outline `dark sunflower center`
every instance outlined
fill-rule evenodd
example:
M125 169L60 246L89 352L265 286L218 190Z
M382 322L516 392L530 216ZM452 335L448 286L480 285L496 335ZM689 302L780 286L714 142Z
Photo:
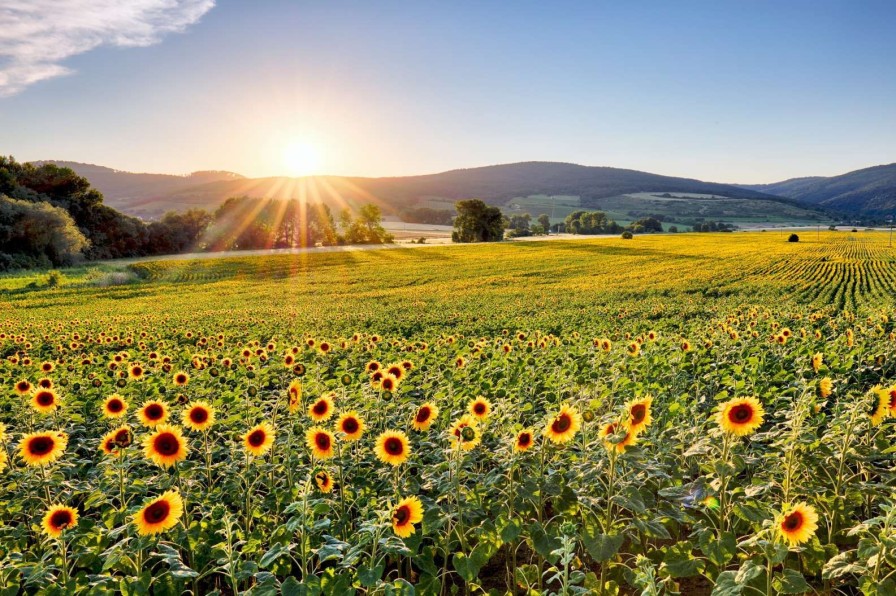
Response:
M328 450L330 447L330 439L328 435L324 433L318 433L315 437L315 443L320 450Z
M157 524L166 520L170 513L170 504L165 500L160 500L149 505L145 510L143 515L146 522L153 524Z
M571 426L571 417L567 414L562 414L553 421L551 429L556 433L562 433L567 431Z
M135 376L141 376L143 372L142 368L138 367L134 367L133 369L132 367L131 373Z
M892 390L894 391L890 391L889 396L890 397L889 406L892 409L896 408L896 390Z
M387 378L382 381L382 385L383 389L389 390L393 387L393 383L392 379L388 378Z
M36 399L37 403L42 406L51 406L54 402L54 397L52 393L48 391L42 391L36 394Z
M342 430L347 434L353 434L357 432L359 428L359 422L354 418L346 418L342 424Z
M154 439L153 446L157 452L164 456L172 456L178 453L180 446L179 440L173 433L167 432L163 432Z
M531 442L531 435L528 433L524 433L519 436L518 441L519 445L524 447L528 446Z
M41 456L49 453L55 448L55 442L52 437L46 436L39 436L31 439L28 445L28 449L31 454Z
M316 478L319 483L323 485L327 485L328 478L327 474L323 472L321 472L317 474Z
M21 392L27 392L30 388L30 384L26 382L19 382L17 385L17 390Z
M406 505L398 508L395 512L393 518L397 525L402 525L406 524L410 517L410 513L409 509Z
M117 413L123 410L123 404L120 400L116 399L110 401L107 405L108 410L113 413Z
M50 521L50 525L54 528L61 530L66 528L72 525L73 520L71 512L64 510L53 512Z
M796 531L802 526L803 522L803 515L799 512L794 512L786 516L782 524L783 528L789 531Z
M128 447L131 443L131 434L129 430L124 429L117 432L114 438L116 444L122 447Z
M474 412L478 415L482 415L486 412L486 407L484 403L479 402L474 405Z
M392 437L385 440L384 447L385 451L391 455L400 455L404 452L404 447L403 443L399 438Z
M201 424L207 421L209 416L208 411L204 408L199 407L193 408L190 412L190 417L191 421L197 424Z
M632 407L631 412L632 419L636 424L641 422L645 419L646 415L646 406L642 404L637 404Z
M325 401L318 401L314 406L313 410L316 415L322 415L327 412L328 406Z
M145 412L146 417L151 420L158 420L162 418L164 414L164 410L161 405L157 404L152 404L146 407Z
M431 413L431 409L428 407L421 407L418 411L415 418L416 422L421 423L425 423L430 417Z
M177 375L176 380L177 383L181 384L186 383L186 379L187 380L185 375Z
M753 408L747 404L740 404L733 407L729 412L729 419L735 423L742 424L750 421L753 417Z
M251 433L248 438L248 442L251 446L256 447L261 446L264 442L266 438L266 434L263 430L259 429Z

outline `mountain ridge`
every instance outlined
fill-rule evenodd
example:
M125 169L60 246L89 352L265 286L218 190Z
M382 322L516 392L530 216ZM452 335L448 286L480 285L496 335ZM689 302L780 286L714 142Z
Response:
M752 185L739 185L743 188L765 192L787 197L808 205L812 205L840 213L873 217L896 214L896 163L872 166L829 177L816 176L790 179L770 184Z
M792 200L741 186L659 175L635 170L602 166L586 166L565 162L530 161L455 169L432 174L384 177L332 176L247 178L231 172L211 172L211 177L129 173L95 165L66 161L51 161L58 165L72 168L103 193L109 205L130 214L150 219L157 218L166 211L198 207L213 210L231 196L252 196L294 199L303 195L322 200L337 208L343 205L352 207L363 202L375 202L387 213L424 205L430 197L450 201L475 197L501 206L515 198L541 194L579 196L583 208L597 208L599 199L640 192L699 193L734 198L767 200L793 204Z

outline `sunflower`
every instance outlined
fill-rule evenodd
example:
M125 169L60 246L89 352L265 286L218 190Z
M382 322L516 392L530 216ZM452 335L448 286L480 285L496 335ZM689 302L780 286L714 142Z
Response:
M716 418L717 422L724 431L740 437L754 433L762 424L764 419L764 409L760 401L754 397L745 398L733 398L723 404Z
M604 446L609 450L619 453L623 453L627 447L634 445L637 439L637 435L624 425L619 425L616 423L612 422L605 425L601 431L600 436L603 440Z
M289 384L287 392L289 400L288 408L290 413L295 413L301 407L302 389L302 383L300 379L295 379Z
M333 415L334 407L332 398L328 395L324 395L308 407L308 414L311 419L316 422L324 421L328 419Z
M165 424L160 424L155 428L155 432L144 439L143 443L145 456L160 467L169 467L186 458L188 453L188 449L180 429L177 427Z
M177 491L170 490L157 498L146 503L135 517L134 522L137 527L137 533L144 536L161 533L174 527L183 513L183 501Z
M47 431L27 434L22 439L19 446L19 453L28 466L45 465L53 462L61 457L67 447L68 435L60 431Z
M42 414L48 414L56 410L60 406L58 394L51 389L39 389L32 395L31 405L36 411Z
M49 361L46 361L41 364L41 371L45 373L48 373L53 371L55 367L54 363Z
M469 404L468 410L473 417L480 421L485 421L491 412L492 407L490 401L484 397L480 396Z
M314 473L315 482L322 493L330 493L333 488L333 479L326 470L321 469Z
M15 383L15 392L20 395L26 395L31 392L32 388L32 384L28 381L23 379Z
M399 382L397 378L390 374L384 373L378 385L380 390L387 392L393 392L398 386Z
M394 508L392 514L392 524L394 532L401 538L405 538L411 535L415 532L414 524L421 522L423 518L423 509L422 502L416 497L408 497L401 500Z
M77 525L78 517L77 509L61 505L52 505L47 510L42 521L42 526L45 533L52 538L59 538L65 530L73 528Z
M337 429L344 434L343 439L348 442L357 441L362 437L365 428L365 424L356 411L350 411L342 414L337 422Z
M132 364L128 370L128 374L130 378L137 380L141 379L144 375L145 371L141 364Z
M812 356L811 363L812 367L815 373L818 373L823 362L823 354L819 352L820 353L816 353Z
M454 423L449 431L450 443L451 448L453 449L459 446L465 450L472 450L481 442L481 438L477 420L469 415L463 415Z
M190 378L186 372L180 371L175 373L173 377L173 383L179 387L187 385Z
M319 459L326 459L334 457L334 437L332 433L320 427L312 427L306 433L306 444L312 452L313 456Z
M641 351L641 345L636 341L632 341L627 347L627 352L630 356L635 357L639 355Z
M833 387L833 383L830 377L825 377L818 382L818 390L820 397L825 398L831 395Z
M544 433L552 442L560 444L570 441L581 427L581 415L574 409L569 406L564 404L556 415L550 419L545 429Z
M624 423L633 434L637 435L644 431L652 422L651 408L653 399L650 394L640 399L630 402L626 405L627 419Z
M872 426L879 426L890 414L890 399L888 391L878 386L872 389L875 398L872 409L870 413L871 422Z
M103 415L108 418L115 419L124 416L128 408L128 404L122 397L117 394L113 394L104 401L103 408Z
M385 372L394 377L398 383L402 380L405 374L405 369L401 363L394 363L387 366Z
M809 541L816 532L818 525L818 515L814 508L804 502L800 502L786 509L777 520L777 526L781 536L791 547Z
M162 402L154 400L145 403L138 412L139 419L147 427L152 428L159 424L163 423L167 420L169 413L167 406Z
M420 406L415 414L412 424L413 428L418 431L424 431L428 430L438 416L439 409L433 402L426 402Z
M375 445L375 453L378 459L382 462L397 466L407 461L411 450L408 438L404 432L391 430L386 430L377 437Z
M262 456L270 450L273 444L275 437L275 431L271 425L267 422L263 422L250 429L243 437L243 441L244 447L248 453L254 456Z
M380 362L374 360L369 362L365 366L365 372L371 374L380 370L382 366Z
M533 431L528 429L524 429L517 434L513 448L515 452L525 452L531 449L534 444L534 438Z
M890 416L896 416L896 386L892 386L884 391L888 392L887 393L889 405L890 412Z
M110 431L105 435L101 441L101 450L108 455L123 453L122 449L130 445L133 440L133 435L129 427L125 425Z
M8 457L4 449L0 449L0 472L1 472L7 467L8 461Z
M213 425L216 419L215 411L211 405L204 401L197 401L184 411L182 417L182 422L184 426L195 431L206 431Z

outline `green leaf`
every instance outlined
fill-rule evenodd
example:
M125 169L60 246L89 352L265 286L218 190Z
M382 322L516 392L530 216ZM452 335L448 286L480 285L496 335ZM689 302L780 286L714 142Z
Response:
M720 573L716 579L716 583L711 593L711 596L737 596L741 595L744 586L735 581L735 571L725 571Z
M669 547L667 549L663 559L663 566L672 578L691 577L697 575L703 570L705 564L701 560L694 558L691 552L691 543L683 541Z
M779 593L786 594L804 594L811 591L811 587L805 579L803 575L794 569L784 569L783 572L775 574L773 580L773 586Z

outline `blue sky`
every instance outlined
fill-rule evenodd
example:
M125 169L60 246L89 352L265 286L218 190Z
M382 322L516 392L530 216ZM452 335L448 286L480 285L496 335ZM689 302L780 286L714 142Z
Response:
M102 10L81 28L49 27L44 41L24 41L0 32L0 152L21 160L60 159L89 162L132 171L183 173L201 169L226 169L253 176L308 172L353 175L403 175L526 160L547 160L622 167L723 182L767 182L803 175L829 175L896 160L896 35L896 2L708 2L508 2L359 2L186 0L177 8L159 0L140 0L164 8L118 15L113 28ZM36 56L52 46L69 48L70 56ZM0 9L0 31L11 14ZM75 10L88 0L67 0Z

